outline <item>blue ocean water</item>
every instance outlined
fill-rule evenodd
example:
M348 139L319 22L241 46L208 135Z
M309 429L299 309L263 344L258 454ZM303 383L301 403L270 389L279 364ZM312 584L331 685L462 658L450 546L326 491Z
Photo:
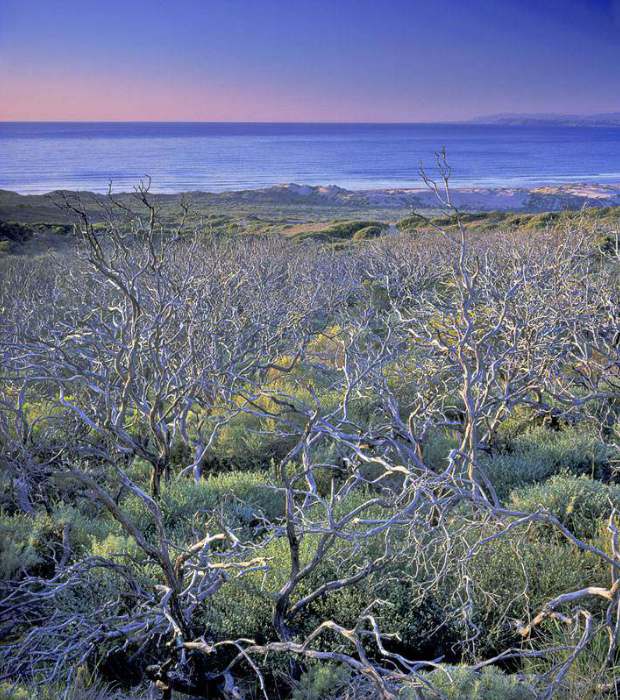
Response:
M216 123L18 123L0 122L0 188L26 193L41 193L62 188L105 192L111 180L115 191L131 190L138 180L148 174L152 177L152 189L157 192L218 191L258 188L284 183L336 185L350 189L420 186L419 164L432 165L434 152L445 145L453 171L453 186L513 186L549 183L591 182L620 182L620 127L545 127L438 124L286 124Z

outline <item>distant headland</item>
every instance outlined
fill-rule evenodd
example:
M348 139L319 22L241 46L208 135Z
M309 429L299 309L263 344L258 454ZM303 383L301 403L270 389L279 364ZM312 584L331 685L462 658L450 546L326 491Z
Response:
M561 126L570 127L615 127L620 126L620 111L614 112L582 115L570 114L542 113L504 113L482 116L471 119L463 123L486 125L513 126L552 126L557 127Z

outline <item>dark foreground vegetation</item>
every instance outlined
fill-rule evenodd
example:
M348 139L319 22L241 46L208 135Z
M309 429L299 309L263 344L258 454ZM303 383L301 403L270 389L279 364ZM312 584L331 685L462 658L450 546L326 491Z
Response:
M504 220L483 228L447 207L444 219L409 221L390 233L372 220L351 229L357 244L338 248L322 237L228 236L181 211L176 221L163 220L143 188L132 203L107 200L94 225L77 197L64 201L78 244L68 252L3 257L0 296L0 443L2 451L0 653L0 698L291 698L301 700L474 698L501 699L617 697L620 629L620 488L616 471L620 433L619 244L615 222L569 217L528 224Z

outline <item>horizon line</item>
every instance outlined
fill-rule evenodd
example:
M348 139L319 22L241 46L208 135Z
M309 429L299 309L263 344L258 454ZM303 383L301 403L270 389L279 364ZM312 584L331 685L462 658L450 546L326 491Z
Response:
M187 120L183 119L173 120L156 120L94 119L0 119L0 124L25 124L29 123L36 124L50 123L67 124L92 124L96 123L115 124L298 124L369 125L375 124L380 125L390 125L437 124L464 123L481 117L473 117L468 119L452 120L409 121L369 121L301 120Z
M462 124L475 125L485 125L484 120L525 118L541 122L567 118L584 119L620 115L620 111L610 111L606 112L576 113L550 112L546 113L522 112L502 112L480 115L458 119L414 120L379 120L375 121L363 120L254 120L166 119L35 119L0 119L0 125L5 124L219 124L286 125L399 125L457 125Z

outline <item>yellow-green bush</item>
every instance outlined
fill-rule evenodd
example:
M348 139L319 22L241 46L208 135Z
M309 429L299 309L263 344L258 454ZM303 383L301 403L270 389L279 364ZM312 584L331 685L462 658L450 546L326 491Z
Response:
M473 583L473 622L479 627L478 652L482 657L518 640L515 624L516 620L525 621L538 612L550 600L560 594L592 585L609 585L609 568L601 559L557 538L549 539L549 533L540 525L529 529L517 530L482 547L468 564L467 573ZM462 585L460 578L455 581L454 586Z
M439 692L435 694L430 691L424 691L424 698L443 698L450 700L534 700L537 696L533 689L521 681L516 676L507 674L493 666L484 667L481 671L475 671L465 666L445 666L426 674L426 678ZM403 700L416 697L410 690L403 694Z
M577 477L570 475L556 475L540 484L532 484L517 490L511 494L509 503L511 508L528 512L544 509L554 515L579 538L591 539L597 536L601 528L601 520L608 518L613 508L620 508L620 485L607 485L597 480L584 476Z
M495 487L500 497L505 497L515 488L533 482L543 480L555 474L566 472L574 474L586 474L599 478L605 474L609 464L609 450L597 437L580 428L567 428L557 431L538 427L517 436L510 444L508 451L482 458L482 465Z
M254 521L263 516L269 519L277 519L283 515L283 494L272 486L266 473L250 472L225 472L210 476L197 483L190 479L174 479L168 484L163 484L159 504L167 531L179 544L186 545L195 530L202 531L206 522L221 513L230 527L251 526ZM156 532L153 518L142 500L132 494L123 500L123 508L137 525L148 535Z
M291 700L338 700L341 693L347 686L351 677L351 672L349 668L341 665L326 663L318 663L312 665L301 677L291 696Z
M46 514L29 515L25 514L16 514L11 516L3 514L0 518L0 579L14 578L26 573L33 573L42 566L49 566L53 564L53 555L52 542L62 542L62 527L56 523Z
M385 601L372 610L382 631L399 634L398 647L410 653L436 655L458 640L459 631L446 618L446 610L451 604L447 601L438 601L431 594L419 595L418 585L409 573L409 555L405 550L400 558L354 585L330 592L312 602L291 622L303 635L329 618L346 627L352 627L372 599ZM259 552L265 559L267 571L256 571L228 582L207 604L202 612L204 625L217 638L248 636L262 641L275 638L272 620L276 593L286 581L290 571L290 556L287 538L283 534L270 542ZM292 603L329 581L336 580L354 573L370 559L381 554L385 546L383 534L367 541L359 552L349 541L338 541L316 569L298 585L292 596ZM317 535L306 535L301 541L300 551L301 565L311 560L319 539ZM360 491L350 495L342 509L350 509L363 502L369 495ZM375 506L360 517L380 517L380 509Z

